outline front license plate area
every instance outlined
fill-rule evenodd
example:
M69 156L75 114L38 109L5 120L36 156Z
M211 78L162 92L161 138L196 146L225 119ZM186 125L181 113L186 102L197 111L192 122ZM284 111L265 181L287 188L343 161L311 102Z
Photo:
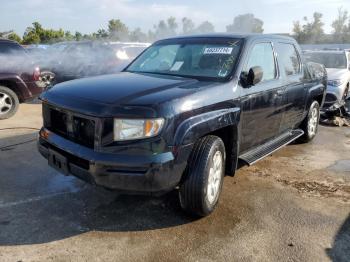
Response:
M70 174L69 173L68 168L68 162L66 157L55 151L50 149L49 151L49 155L48 160L49 165L58 171L66 175Z

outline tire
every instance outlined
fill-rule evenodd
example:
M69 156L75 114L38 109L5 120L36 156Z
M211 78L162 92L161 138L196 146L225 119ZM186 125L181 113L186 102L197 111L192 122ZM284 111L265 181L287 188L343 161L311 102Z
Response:
M303 121L300 127L304 132L304 133L298 140L298 142L305 143L307 143L313 140L317 133L320 117L320 106L318 102L317 101L313 101L309 109L308 115L307 116Z
M179 189L179 196L181 207L190 214L203 217L209 215L215 208L218 202L222 187L225 170L225 160L226 156L224 143L219 137L210 135L199 140L195 145L189 160L187 169L184 175L185 178Z
M18 97L15 92L8 88L3 86L0 86L0 120L6 119L11 117L17 112L19 105L19 101Z

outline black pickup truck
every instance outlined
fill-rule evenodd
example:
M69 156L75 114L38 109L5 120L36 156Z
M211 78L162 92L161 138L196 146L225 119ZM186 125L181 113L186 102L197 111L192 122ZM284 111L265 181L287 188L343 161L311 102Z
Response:
M93 184L127 193L159 194L178 189L181 206L187 211L195 215L204 216L212 212L218 202L224 175L233 176L239 163L252 164L294 140L308 142L316 136L320 107L324 101L326 76L314 77L305 63L297 43L291 38L272 35L240 35L214 34L208 35L179 37L158 41L143 52L121 73L67 82L55 86L42 95L44 125L40 132L38 147L41 154L48 159L48 164L65 174L71 174Z

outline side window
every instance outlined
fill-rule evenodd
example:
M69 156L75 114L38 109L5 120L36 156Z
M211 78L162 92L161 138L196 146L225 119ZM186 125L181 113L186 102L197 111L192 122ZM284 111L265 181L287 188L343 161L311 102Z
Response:
M299 74L301 70L301 67L299 57L295 48L293 44L283 43L278 43L278 60L282 67L284 69L287 76Z
M257 66L261 67L263 71L263 77L262 81L266 81L271 80L276 78L276 68L275 64L273 51L271 43L257 43L253 48L249 57L247 65L244 71L248 72L250 68Z

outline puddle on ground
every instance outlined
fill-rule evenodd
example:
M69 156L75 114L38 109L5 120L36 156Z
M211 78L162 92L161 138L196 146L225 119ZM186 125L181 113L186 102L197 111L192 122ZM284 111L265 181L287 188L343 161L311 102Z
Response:
M337 161L332 165L327 168L329 170L340 172L350 172L350 160L341 160Z

